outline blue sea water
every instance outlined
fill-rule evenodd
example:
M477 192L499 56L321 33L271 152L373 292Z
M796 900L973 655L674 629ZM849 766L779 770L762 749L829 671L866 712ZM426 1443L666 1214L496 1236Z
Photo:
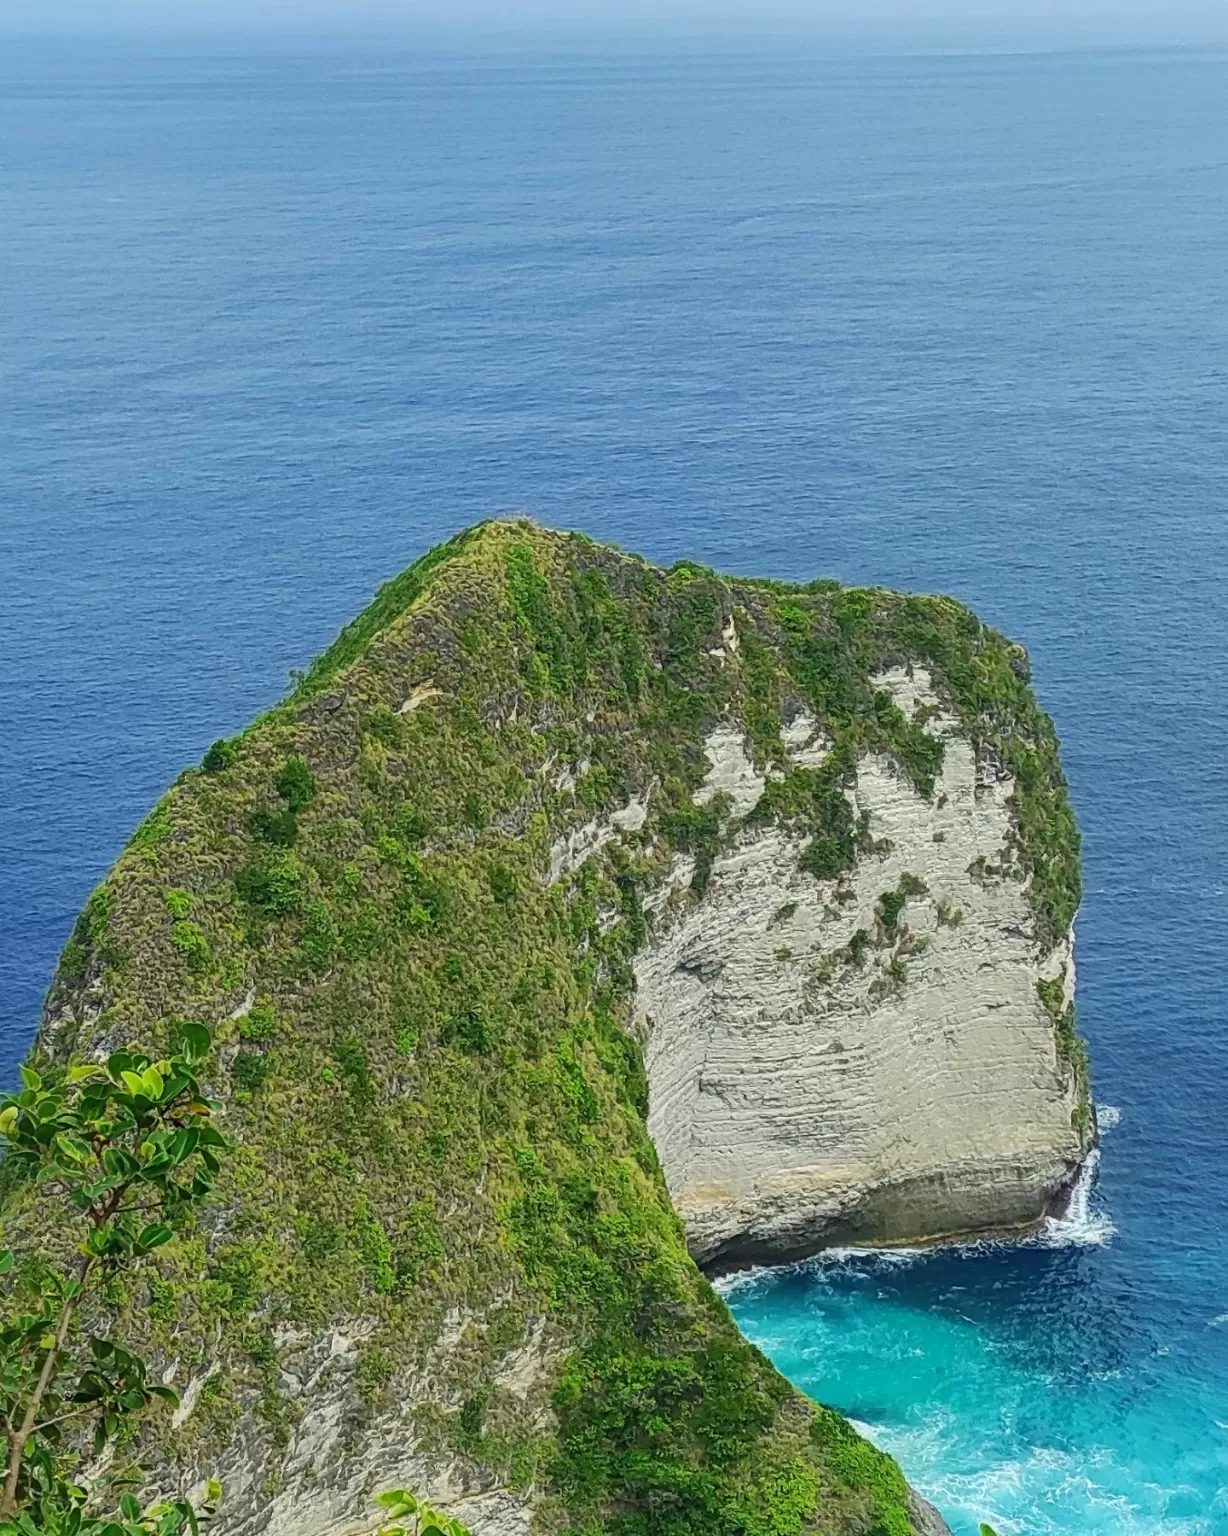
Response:
M966 1536L986 1517L1005 1535L1222 1536L1228 1532L1228 736L1228 57L1194 53L862 58L806 54L444 55L397 47L7 44L0 56L0 1070L11 1077L76 909L166 781L267 703L386 577L461 524L514 507L668 561L685 554L727 569L951 591L1031 648L1040 695L1057 720L1085 841L1087 894L1079 926L1080 1008L1110 1129L1086 1209L1033 1245L902 1256L848 1255L732 1287L735 1315L795 1381L865 1424Z

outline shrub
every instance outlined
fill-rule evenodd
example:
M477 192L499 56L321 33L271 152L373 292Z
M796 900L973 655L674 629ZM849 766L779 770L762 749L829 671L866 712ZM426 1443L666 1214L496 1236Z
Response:
M445 1038L467 1052L484 1055L494 1051L495 1037L488 1017L480 1005L472 1004L461 1009L451 1017L445 1032Z
M907 896L902 888L883 892L880 896L878 903L878 913L884 929L888 934L896 932L900 917L907 903Z
M370 1071L366 1049L361 1039L356 1036L348 1036L336 1042L333 1047L333 1055L351 1091L360 1102L372 1102L376 1096L376 1086Z
M287 916L300 910L302 903L302 867L291 852L281 862L248 865L236 874L234 884L239 895L252 906L271 916Z
M504 865L494 865L490 871L489 881L492 894L496 902L507 903L515 894L517 882L514 873Z
M250 1093L256 1092L264 1085L272 1070L272 1061L267 1055L254 1051L240 1050L235 1057L232 1069L233 1080L237 1089Z
M813 838L804 850L799 860L799 867L819 880L834 879L851 867L856 858L842 839L828 835L821 835Z
M298 836L298 825L295 810L287 808L276 812L262 806L253 811L249 818L249 830L256 839L271 845L289 848L296 843Z
M241 1016L236 1023L240 1037L246 1041L257 1042L269 1039L276 1032L277 1022L275 1013L271 1005L266 1002L258 1001L251 1008L246 1015Z
M697 897L702 897L707 890L713 865L720 845L722 812L725 797L718 796L705 807L690 806L662 813L660 823L664 835L678 849L692 853L695 858L695 868L692 880L692 890Z
M291 812L302 811L314 799L316 792L316 782L304 757L295 755L286 760L275 779L275 786L279 794L286 802Z
M395 1373L395 1363L387 1351L377 1347L366 1347L359 1351L355 1367L355 1378L361 1394L367 1401L373 1400L379 1393L380 1389L391 1381Z
M300 944L300 952L309 966L319 969L329 964L337 948L339 938L337 929L329 903L321 898L311 902L305 913Z
M391 1243L381 1222L371 1211L365 1195L360 1195L355 1205L352 1224L359 1243L368 1280L377 1294L386 1295L392 1291L396 1282Z
M422 842L431 832L431 820L421 811L407 802L398 807L394 822L397 837L408 843Z
M151 860L156 857L154 850L160 845L170 840L173 835L173 829L166 815L165 807L159 805L137 829L132 838L132 844L143 851L146 857Z
M184 920L173 923L172 942L176 951L184 960L189 971L195 974L202 974L211 968L213 956L210 944L204 932L194 922Z
M209 774L217 774L231 766L237 757L237 742L221 739L214 742L207 751L202 761L202 769Z

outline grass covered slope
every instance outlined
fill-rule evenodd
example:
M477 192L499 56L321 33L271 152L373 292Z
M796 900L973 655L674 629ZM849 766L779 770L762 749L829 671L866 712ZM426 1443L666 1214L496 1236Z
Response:
M950 599L728 579L686 563L667 572L588 540L519 523L491 523L460 535L394 580L311 668L294 695L175 783L90 900L60 963L38 1052L86 1055L124 1040L160 1047L190 1018L219 1029L213 1076L238 1145L208 1218L161 1253L147 1288L109 1298L132 1332L200 1386L182 1423L160 1427L157 1446L189 1475L243 1463L245 1487L232 1517L246 1519L307 1488L286 1480L287 1451L313 1412L312 1393L295 1391L287 1356L342 1325L360 1342L344 1382L339 1446L357 1451L389 1425L468 1489L510 1488L532 1507L540 1531L612 1536L909 1536L908 1492L895 1464L796 1393L740 1334L687 1251L645 1128L646 1086L640 1049L627 1030L633 958L649 924L641 903L681 850L696 856L695 900L727 833L727 806L691 801L707 769L702 736L719 718L735 719L778 774L757 813L786 821L809 839L803 865L821 880L852 866L862 835L843 792L862 750L888 751L923 794L931 792L943 749L872 683L883 665L923 661L979 743L1016 775L1017 875L1026 880L1041 945L1066 932L1079 900L1078 845L1050 725L1029 692L1022 653ZM566 837L648 795L649 816L552 882ZM779 728L804 704L836 743L821 769L795 767L784 757ZM31 1255L56 1248L29 1190L9 1189L10 1227Z

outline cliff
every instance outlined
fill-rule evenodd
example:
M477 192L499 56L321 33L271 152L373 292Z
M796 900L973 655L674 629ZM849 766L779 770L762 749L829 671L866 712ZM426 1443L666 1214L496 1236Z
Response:
M121 1326L161 1360L183 1399L147 1447L184 1487L212 1472L226 1484L222 1531L300 1536L370 1530L372 1489L410 1485L448 1507L481 1536L802 1536L920 1536L943 1527L910 1494L895 1464L791 1389L738 1332L697 1265L800 1255L837 1239L901 1241L1035 1223L1069 1178L1090 1138L1085 1065L1073 1025L1070 927L1079 896L1078 847L1050 723L1034 703L1023 654L949 599L728 579L687 563L665 571L580 537L498 522L460 535L389 584L279 706L175 783L87 905L60 963L36 1055L91 1055L134 1038L157 1047L192 1017L220 1030L213 1076L237 1147L207 1218L178 1234L139 1293L109 1296ZM57 1249L37 1201L7 1173L8 1233L27 1254Z
M708 785L735 784L742 824L714 862L707 894L657 933L637 957L636 1007L650 1084L649 1127L694 1256L703 1263L784 1262L835 1244L883 1245L1015 1230L1033 1225L1068 1182L1086 1149L1085 1075L1055 1027L1050 992L1060 995L1059 1018L1073 1001L1073 935L1040 942L1026 880L1016 861L1018 780L939 696L927 667L895 665L870 679L943 748L928 795L908 778L888 752L861 754L844 788L863 830L858 861L834 882L817 881L804 870L805 838L774 818L755 820L770 782L758 772L739 733L722 725L707 738ZM832 742L805 711L785 728L785 758L792 763L822 759Z

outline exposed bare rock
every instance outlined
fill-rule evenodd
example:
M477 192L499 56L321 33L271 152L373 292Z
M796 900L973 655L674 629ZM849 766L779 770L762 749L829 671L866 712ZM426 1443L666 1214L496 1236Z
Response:
M637 962L638 1015L646 1040L651 1130L694 1254L707 1265L794 1259L834 1243L909 1243L1035 1224L1075 1171L1085 1149L1071 1122L1080 1087L1058 1052L1052 1018L1037 995L1037 981L1061 975L1073 987L1070 939L1040 953L1023 880L1013 862L1012 780L978 756L930 691L926 675L881 677L909 714L926 704L946 741L943 771L932 800L925 800L887 757L863 757L852 797L873 845L849 877L821 883L799 869L800 842L776 826L745 831L716 862L705 899L663 932ZM712 783L748 786L756 775L737 732L725 727L708 741ZM881 898L901 890L906 897L894 922ZM810 739L796 724L789 746Z

